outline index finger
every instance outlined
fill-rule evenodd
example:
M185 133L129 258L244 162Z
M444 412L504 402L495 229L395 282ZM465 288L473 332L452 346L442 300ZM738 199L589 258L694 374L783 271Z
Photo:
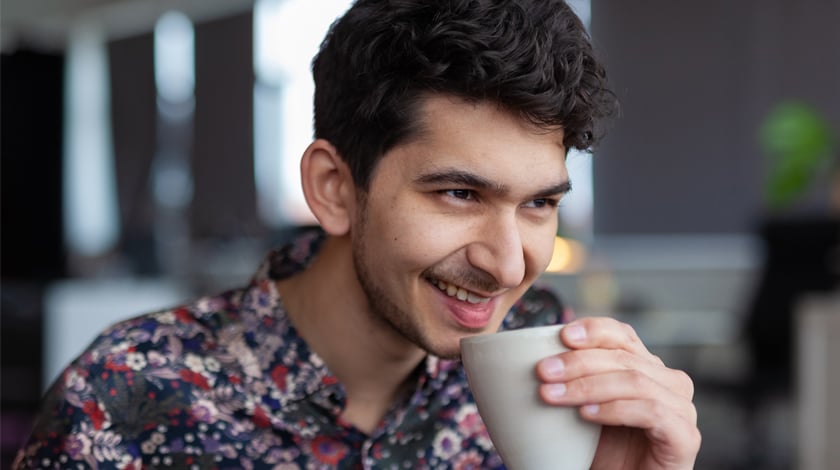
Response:
M571 349L589 349L593 348L610 349L621 349L637 355L648 357L655 362L662 364L661 360L650 352L641 340L632 326L609 317L589 317L578 319L566 325L560 332L561 338L564 344Z

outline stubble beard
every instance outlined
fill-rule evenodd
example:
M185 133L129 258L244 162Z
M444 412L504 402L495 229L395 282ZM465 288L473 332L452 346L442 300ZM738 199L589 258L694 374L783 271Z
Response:
M372 271L367 264L369 251L366 241L368 218L366 197L360 196L358 200L357 227L351 235L354 268L358 280L368 302L368 312L372 321L388 328L428 353L447 359L454 359L459 357L459 351L446 351L442 350L423 334L420 327L414 319L413 312L408 312L404 310L393 301L372 274Z

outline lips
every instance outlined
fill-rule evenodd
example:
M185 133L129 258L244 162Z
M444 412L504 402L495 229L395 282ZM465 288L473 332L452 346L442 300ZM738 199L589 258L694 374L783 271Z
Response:
M430 283L433 285L443 294L447 308L458 324L467 329L476 330L484 329L489 323L492 317L495 305L495 302L491 302L494 297L485 297L459 286L441 280L429 279Z

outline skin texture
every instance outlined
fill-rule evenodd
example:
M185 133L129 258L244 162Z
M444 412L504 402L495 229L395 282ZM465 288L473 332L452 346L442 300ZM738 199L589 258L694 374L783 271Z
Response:
M456 358L461 337L497 330L506 312L544 270L550 259L556 227L556 203L569 188L561 130L538 130L490 102L469 103L446 95L432 95L422 104L422 133L387 152L375 168L367 191L357 188L343 159L329 142L316 139L305 152L301 166L303 186L310 207L329 236L311 266L301 274L277 283L296 328L345 386L349 400L343 418L363 430L372 430L410 381L411 373L427 353ZM649 353L629 326L604 317L578 320L562 330L562 339L573 350L537 364L541 397L550 404L580 407L583 418L606 424L596 456L595 469L691 469L700 443L692 397L693 385L683 372L669 369ZM474 303L445 294L438 281L472 292Z

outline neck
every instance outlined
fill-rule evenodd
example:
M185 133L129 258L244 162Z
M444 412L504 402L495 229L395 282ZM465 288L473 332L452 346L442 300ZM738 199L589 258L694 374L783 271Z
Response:
M303 272L278 282L278 288L291 321L312 350L322 358L327 366L343 385L347 394L347 406L343 418L363 431L371 433L391 406L410 385L409 379L413 371L425 356L425 352L398 333L388 324L374 316L370 311L368 300L357 279L352 257L351 243L348 237L328 237L313 261Z

